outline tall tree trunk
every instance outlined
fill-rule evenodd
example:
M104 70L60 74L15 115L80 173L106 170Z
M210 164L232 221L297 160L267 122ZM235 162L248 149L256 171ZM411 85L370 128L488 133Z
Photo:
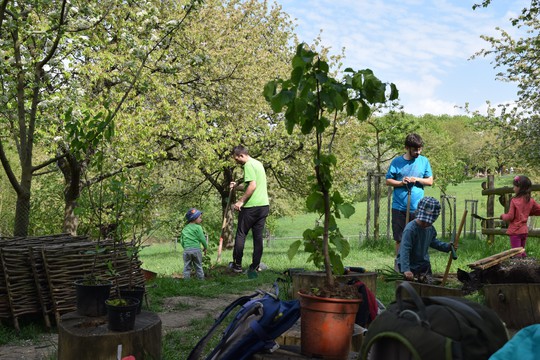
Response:
M75 214L75 209L77 206L77 202L80 196L81 185L80 180L81 179L82 167L73 154L68 154L63 158L59 159L57 163L64 177L64 199L65 205L63 227L63 232L73 235L77 235L78 218Z
M226 226L223 235L223 244L224 248L228 249L232 249L234 246L234 212L231 205L235 202L235 195L233 194L229 204L229 199L230 191L229 186L231 181L235 181L234 176L234 170L227 168L224 172L224 177L221 194L222 212L223 215L226 219Z
M22 170L21 181L20 185L17 190L17 196L14 229L14 236L19 236L26 237L28 234L31 204L30 205L31 193L32 172L31 165L26 164Z

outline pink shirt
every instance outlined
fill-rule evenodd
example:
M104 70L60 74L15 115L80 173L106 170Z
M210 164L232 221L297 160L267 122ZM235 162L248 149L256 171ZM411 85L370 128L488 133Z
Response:
M501 216L502 220L509 222L509 225L506 233L509 235L513 235L524 234L528 233L527 221L529 216L540 215L540 205L531 198L529 202L526 202L524 197L520 197L516 198L515 197L511 199L509 211Z

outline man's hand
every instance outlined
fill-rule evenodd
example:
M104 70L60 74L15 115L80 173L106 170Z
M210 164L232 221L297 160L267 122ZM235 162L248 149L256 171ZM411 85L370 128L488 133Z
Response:
M414 275L411 271L407 271L403 273L406 279L409 280L413 280L414 276Z
M416 183L417 179L413 177L404 177L402 181L404 185L405 186L410 184L414 185Z
M241 209L244 204L244 202L240 200L236 202L233 206L234 210L238 211L242 210Z

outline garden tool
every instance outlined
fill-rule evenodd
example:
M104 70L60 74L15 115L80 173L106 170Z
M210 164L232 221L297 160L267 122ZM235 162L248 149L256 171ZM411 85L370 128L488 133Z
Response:
M221 262L221 258L223 243L223 239L225 231L227 227L227 214L229 210L234 193L234 189L230 189L230 190L226 206L223 213L223 219L221 232L219 242L217 259L216 262L219 263Z
M442 281L441 286L444 286L446 282L451 264L453 259L457 259L457 254L456 256L455 249L457 248L459 240L460 235L465 224L468 211L464 210L460 225L456 234L454 238L453 244L451 246L451 253L450 253L447 265Z

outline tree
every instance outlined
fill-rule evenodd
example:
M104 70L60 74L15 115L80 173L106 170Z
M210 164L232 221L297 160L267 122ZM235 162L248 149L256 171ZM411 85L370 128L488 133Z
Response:
M338 162L333 152L333 142L340 125L340 116L343 112L348 116L353 116L364 122L369 116L371 111L370 105L387 102L386 91L387 85L375 77L372 71L368 69L357 71L347 68L342 82L330 76L328 63L304 44L300 44L292 61L292 69L290 79L269 81L265 87L264 96L277 114L286 108L284 114L287 131L292 135L294 128L299 128L303 134L314 136L316 143L316 147L313 157L313 172L310 176L312 185L311 192L305 201L309 210L320 214L323 219L322 226L316 225L314 229L307 229L303 234L305 251L310 253L309 259L317 265L325 264L326 282L332 288L334 284L332 273L343 273L343 265L341 258L347 256L349 249L348 245L339 231L335 219L343 214L346 218L354 213L354 208L344 200L338 191L332 188L333 180L333 169ZM397 89L394 84L390 84L389 100L395 100L398 96ZM302 242L298 241L290 246L289 257L294 256Z
M540 21L539 17L540 5L539 0L531 0L530 6L523 8L519 16L510 20L511 25L517 28L522 38L514 38L509 32L499 29L500 37L481 36L491 45L491 49L485 49L476 54L476 56L494 56L494 67L503 69L497 75L498 80L516 82L518 86L517 98L515 104L503 104L499 115L489 111L486 117L502 129L505 137L504 142L509 143L520 141L521 151L513 153L517 156L521 157L533 164L538 164L540 160L540 84L539 76L540 66L538 55L540 48ZM486 0L473 8L490 6L491 1Z

